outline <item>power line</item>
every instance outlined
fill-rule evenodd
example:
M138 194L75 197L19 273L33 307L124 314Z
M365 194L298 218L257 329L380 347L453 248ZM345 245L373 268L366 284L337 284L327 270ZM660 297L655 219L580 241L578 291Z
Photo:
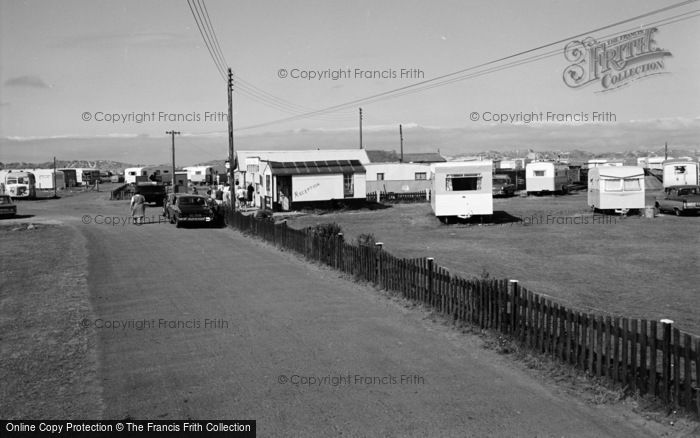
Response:
M188 5L191 11L196 23L200 33L203 39L209 53L212 58L217 69L224 80L227 80L225 72L225 66L221 66L218 60L214 54L210 45L208 37L208 33L202 29L202 25L200 25L200 21L198 17L199 13L195 12L196 4L194 10L192 0L188 0Z
M222 51L219 43L218 38L215 32L207 9L204 0L200 0L200 8L204 10L204 14L206 17L206 22L207 22L212 35L213 35L216 48L220 58L223 62L223 66L228 66Z
M226 79L226 69L227 63L212 23L204 0L188 0L188 5L207 49L217 69L224 79ZM240 76L237 76L237 91L253 100L270 107L288 114L297 115L312 111L312 109L303 107L285 100L260 89L247 81L243 80ZM326 120L349 120L349 115L324 117ZM323 117L313 117L319 119L324 119Z
M696 2L699 0L688 0L679 3L658 9L585 32L526 50L477 65L446 74L430 79L358 99L335 105L295 116L242 127L236 130L240 131L262 127L335 111L362 104L375 102L384 98L398 97L409 93L403 92L417 88L420 90L432 88L433 84L444 79L444 85L460 80L468 79L472 76L457 78L452 77L474 70L540 50L572 40L624 24ZM512 65L519 65L523 62L519 61ZM694 15L683 19L694 18ZM477 73L474 75L480 75L486 73ZM426 86L424 89L419 87Z

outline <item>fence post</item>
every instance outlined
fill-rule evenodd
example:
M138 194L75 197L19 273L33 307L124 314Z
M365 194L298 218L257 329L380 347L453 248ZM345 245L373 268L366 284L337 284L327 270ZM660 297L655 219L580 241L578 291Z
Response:
M517 326L518 322L517 314L518 310L517 305L518 305L517 300L518 280L508 280L508 290L507 294L508 298L508 304L510 316L509 320L510 326L510 333L515 334L517 330Z
M337 247L336 252L337 250L337 267L342 271L344 271L343 256L343 249L344 237L342 232L338 233L336 237Z
M375 284L380 287L381 287L383 283L382 274L382 259L381 254L383 246L383 242L376 242L375 245Z
M671 367L671 332L673 321L669 319L662 319L660 321L662 325L662 379L661 383L662 393L661 392L662 399L665 403L669 403L670 389Z
M427 294L428 296L426 300L427 303L432 303L433 295L434 291L433 286L433 280L434 274L433 276L434 266L434 258L430 257L427 260Z

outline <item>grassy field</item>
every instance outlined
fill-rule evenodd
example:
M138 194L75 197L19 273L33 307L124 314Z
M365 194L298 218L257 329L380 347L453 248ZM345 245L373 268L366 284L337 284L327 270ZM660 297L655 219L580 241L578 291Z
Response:
M499 223L442 225L433 215L429 204L399 204L386 209L370 211L364 210L318 215L304 215L289 219L289 225L298 228L329 222L339 223L348 240L355 240L359 234L370 233L391 253L403 257L434 257L437 263L465 277L484 276L487 272L491 277L516 279L529 289L580 309L635 318L657 319L668 318L675 320L679 328L700 335L700 217L679 217L662 215L655 218L607 216L592 213L586 205L586 193L577 193L567 196L494 199L494 211Z
M101 412L100 392L97 377L97 359L95 338L90 329L80 327L81 318L90 317L86 277L87 254L82 239L78 233L67 227L39 224L27 230L27 224L0 222L0 270L0 382L0 417L7 419L43 419L98 418Z

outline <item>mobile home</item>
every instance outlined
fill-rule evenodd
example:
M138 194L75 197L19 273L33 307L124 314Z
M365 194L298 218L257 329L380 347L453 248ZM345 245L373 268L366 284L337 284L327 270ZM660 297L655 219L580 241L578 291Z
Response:
M437 163L430 166L433 175L432 186L431 206L435 215L443 222L447 222L453 217L466 218L478 215L493 215L492 179L493 165L490 160L479 161Z
M430 165L421 163L371 163L365 165L367 173L367 192L393 192L397 193L406 192L423 192L427 189L431 188L431 181Z
M147 172L146 167L134 167L130 168L126 168L124 172L124 182L127 184L136 184L136 178L139 177L148 176Z
M127 184L135 184L140 181L150 181L168 183L172 182L171 172L172 174L172 166L160 165L158 166L134 167L125 169L124 178L124 182Z
M663 162L669 159L673 159L675 157L667 157L667 158L659 156L654 156L650 157L637 157L637 166L649 169L662 170L663 166Z
M35 177L36 189L43 190L62 190L66 188L66 183L64 171L49 169L23 169L23 171L34 173Z
M603 166L590 169L588 175L588 206L598 210L613 210L619 213L625 213L633 209L645 209L645 201L644 171L641 167L633 166Z
M100 175L100 170L96 168L75 168L77 185L92 185L99 181Z
M203 185L208 184L212 184L214 179L213 176L213 166L189 166L182 168L187 171L189 181L193 184L198 184Z
M567 193L567 184L570 184L569 175L569 167L565 164L550 162L531 162L526 165L526 190L528 194L535 193L544 193L548 192L555 193Z
M673 159L664 161L663 166L663 186L664 188L672 186L683 185L699 185L699 163L697 160L681 159Z
M75 168L59 168L58 170L64 173L65 186L69 188L74 187L78 185L76 170Z

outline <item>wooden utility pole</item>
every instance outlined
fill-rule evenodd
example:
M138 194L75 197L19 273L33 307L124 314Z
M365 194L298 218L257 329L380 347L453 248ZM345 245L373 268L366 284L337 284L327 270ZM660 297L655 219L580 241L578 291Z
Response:
M363 117L362 108L359 108L359 143L360 149L363 149L363 140L362 125Z
M175 162L175 141L174 139L175 135L180 135L180 133L181 132L172 130L173 131L166 131L166 135L167 134L171 135L172 141L172 191L173 193L177 193L176 183Z
M665 157L664 157L666 161L668 158L668 146L666 141L665 143Z
M400 123L399 127L400 139L400 163L403 163L403 141L402 126Z
M228 172L229 188L231 199L231 207L235 212L235 182L234 178L235 162L234 151L233 128L233 102L232 98L233 86L233 74L231 68L228 68L228 82L227 86L228 100L228 124L229 146L229 167Z
M57 198L57 186L56 165L56 158L54 155L53 160L53 178L54 194L54 198Z

